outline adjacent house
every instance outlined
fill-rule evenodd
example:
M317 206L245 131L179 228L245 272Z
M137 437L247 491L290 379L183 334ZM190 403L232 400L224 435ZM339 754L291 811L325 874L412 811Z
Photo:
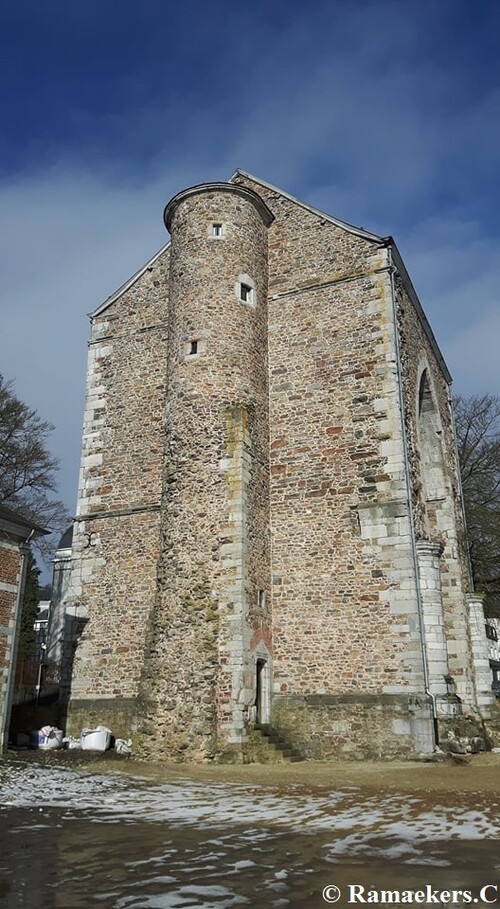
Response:
M57 692L59 703L66 704L69 698L74 651L84 619L79 616L78 604L73 595L73 590L71 585L73 525L69 525L60 538L53 562L52 592L49 611L45 660L44 683L43 688L46 696Z
M0 751L7 746L12 704L20 618L24 589L27 557L29 550L29 543L35 537L49 532L22 514L0 505Z

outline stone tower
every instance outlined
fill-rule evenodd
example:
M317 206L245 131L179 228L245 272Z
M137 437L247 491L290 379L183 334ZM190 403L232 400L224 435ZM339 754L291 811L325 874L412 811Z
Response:
M152 617L143 676L146 722L142 728L169 741L169 748L188 757L213 756L241 741L250 708L269 711L269 704L255 705L255 673L270 675L270 620L266 604L270 602L269 451L267 324L268 228L274 217L254 191L230 184L199 185L175 196L165 209L165 223L171 234L171 253L168 325L166 444L164 489L162 504L162 552L160 560L157 604Z
M255 723L268 724L306 758L391 756L431 750L448 729L476 728L496 711L489 685L481 600L473 593L468 565L450 398L450 376L394 241L342 222L239 170L228 183L197 185L174 196L164 212L171 241L93 314L79 496L74 535L71 587L82 633L75 653L68 731L103 722L117 735L133 735L141 754L177 760L244 759Z

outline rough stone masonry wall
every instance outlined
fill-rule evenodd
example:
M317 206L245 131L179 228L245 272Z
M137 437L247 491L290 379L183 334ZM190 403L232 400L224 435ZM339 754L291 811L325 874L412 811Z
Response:
M75 616L84 624L74 663L68 729L78 733L83 725L88 726L90 717L109 726L116 735L129 735L134 722L135 704L144 656L145 630L154 599L160 540L160 510L163 461L169 251L168 247L124 294L93 318L89 351L82 459L76 522L73 540L72 596Z
M387 751L415 748L410 703L414 693L423 691L422 656L415 594L401 432L390 287L385 248L323 220L279 194L239 177L240 181L260 192L277 218L269 230L269 297L270 419L274 676L273 724L302 731L324 755L369 749L375 718L365 704L371 700L373 711L383 695L397 699L377 716L383 727ZM358 698L365 701L357 713L356 732L347 718ZM346 695L353 695L348 709L342 700Z
M179 760L198 760L241 748L244 735L244 714L254 696L251 651L267 631L265 610L252 622L250 604L256 603L258 587L265 590L269 601L267 345L267 229L258 206L240 193L209 190L185 197L173 211L169 324L167 446L162 514L163 545L159 571L159 594L151 625L142 687L144 720L140 729L140 744L143 754ZM238 300L239 277L254 285L254 306ZM222 238L212 237L212 224L222 223Z
M455 448L449 389L445 376L401 279L396 279L396 292L401 341L402 372L415 519L417 537L422 540L428 539L439 546L442 551L439 561L444 623L449 672L455 681L459 697L470 707L475 701L466 597L470 587L457 460ZM441 448L443 487L439 496L426 501L424 440L418 426L419 386L424 368L427 370L430 390L437 413L437 445Z
M131 733L140 681L141 741L145 754L194 759L241 747L255 697L256 659L273 660L274 722L314 756L409 751L429 727L414 576L387 246L338 226L270 188L238 174L234 181L256 191L276 216L268 231L255 205L229 192L186 197L175 213L173 265L169 280L170 249L165 250L131 287L94 318L90 350L82 466L71 582L77 611L86 622L75 659L70 732L91 721L107 723L117 735ZM474 700L465 599L468 582L446 382L412 303L398 284L406 427L409 442L417 534L444 545L438 588L442 589L449 669L466 704ZM442 426L443 463L452 509L423 500L416 388L425 359ZM245 305L236 298L238 280L253 282L258 305ZM209 236L213 222L223 223L222 239ZM269 551L269 514L272 533L272 560ZM269 236L269 320L267 253Z
M417 714L425 716L426 726L430 724L429 707L421 708L417 699L410 701L406 695L380 695L376 699L360 692L355 694L295 697L284 697L277 700L273 714L273 729L303 757L310 760L326 760L339 758L360 760L397 758L417 750L427 751L432 750L430 738L426 747L415 734L414 718Z

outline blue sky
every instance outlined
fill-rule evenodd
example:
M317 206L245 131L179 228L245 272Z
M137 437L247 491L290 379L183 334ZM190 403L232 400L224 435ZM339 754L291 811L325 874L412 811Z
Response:
M40 5L30 0L6 0L0 21L0 66L3 94L0 145L0 268L2 273L0 371L14 380L18 395L56 425L51 444L61 461L61 494L72 513L75 508L88 324L86 316L166 242L162 209L173 193L195 182L227 179L238 166L340 218L384 235L394 235L455 380L454 389L465 394L500 391L500 264L497 208L500 154L500 3L488 0L473 4L452 0L412 2L341 0L303 4L290 0L256 0L251 4L189 0L181 4L157 0L90 0L84 5L55 0Z

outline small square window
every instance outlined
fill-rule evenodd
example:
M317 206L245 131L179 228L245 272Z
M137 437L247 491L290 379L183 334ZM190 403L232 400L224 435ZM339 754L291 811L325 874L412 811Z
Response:
M242 302L253 303L253 288L249 285L242 282L240 284L240 299Z
M239 301L248 305L248 306L255 307L257 303L257 293L254 280L252 277L245 273L240 273L234 285L234 289L236 297Z
M222 223L213 223L212 226L212 236L220 238L223 234L223 227Z

